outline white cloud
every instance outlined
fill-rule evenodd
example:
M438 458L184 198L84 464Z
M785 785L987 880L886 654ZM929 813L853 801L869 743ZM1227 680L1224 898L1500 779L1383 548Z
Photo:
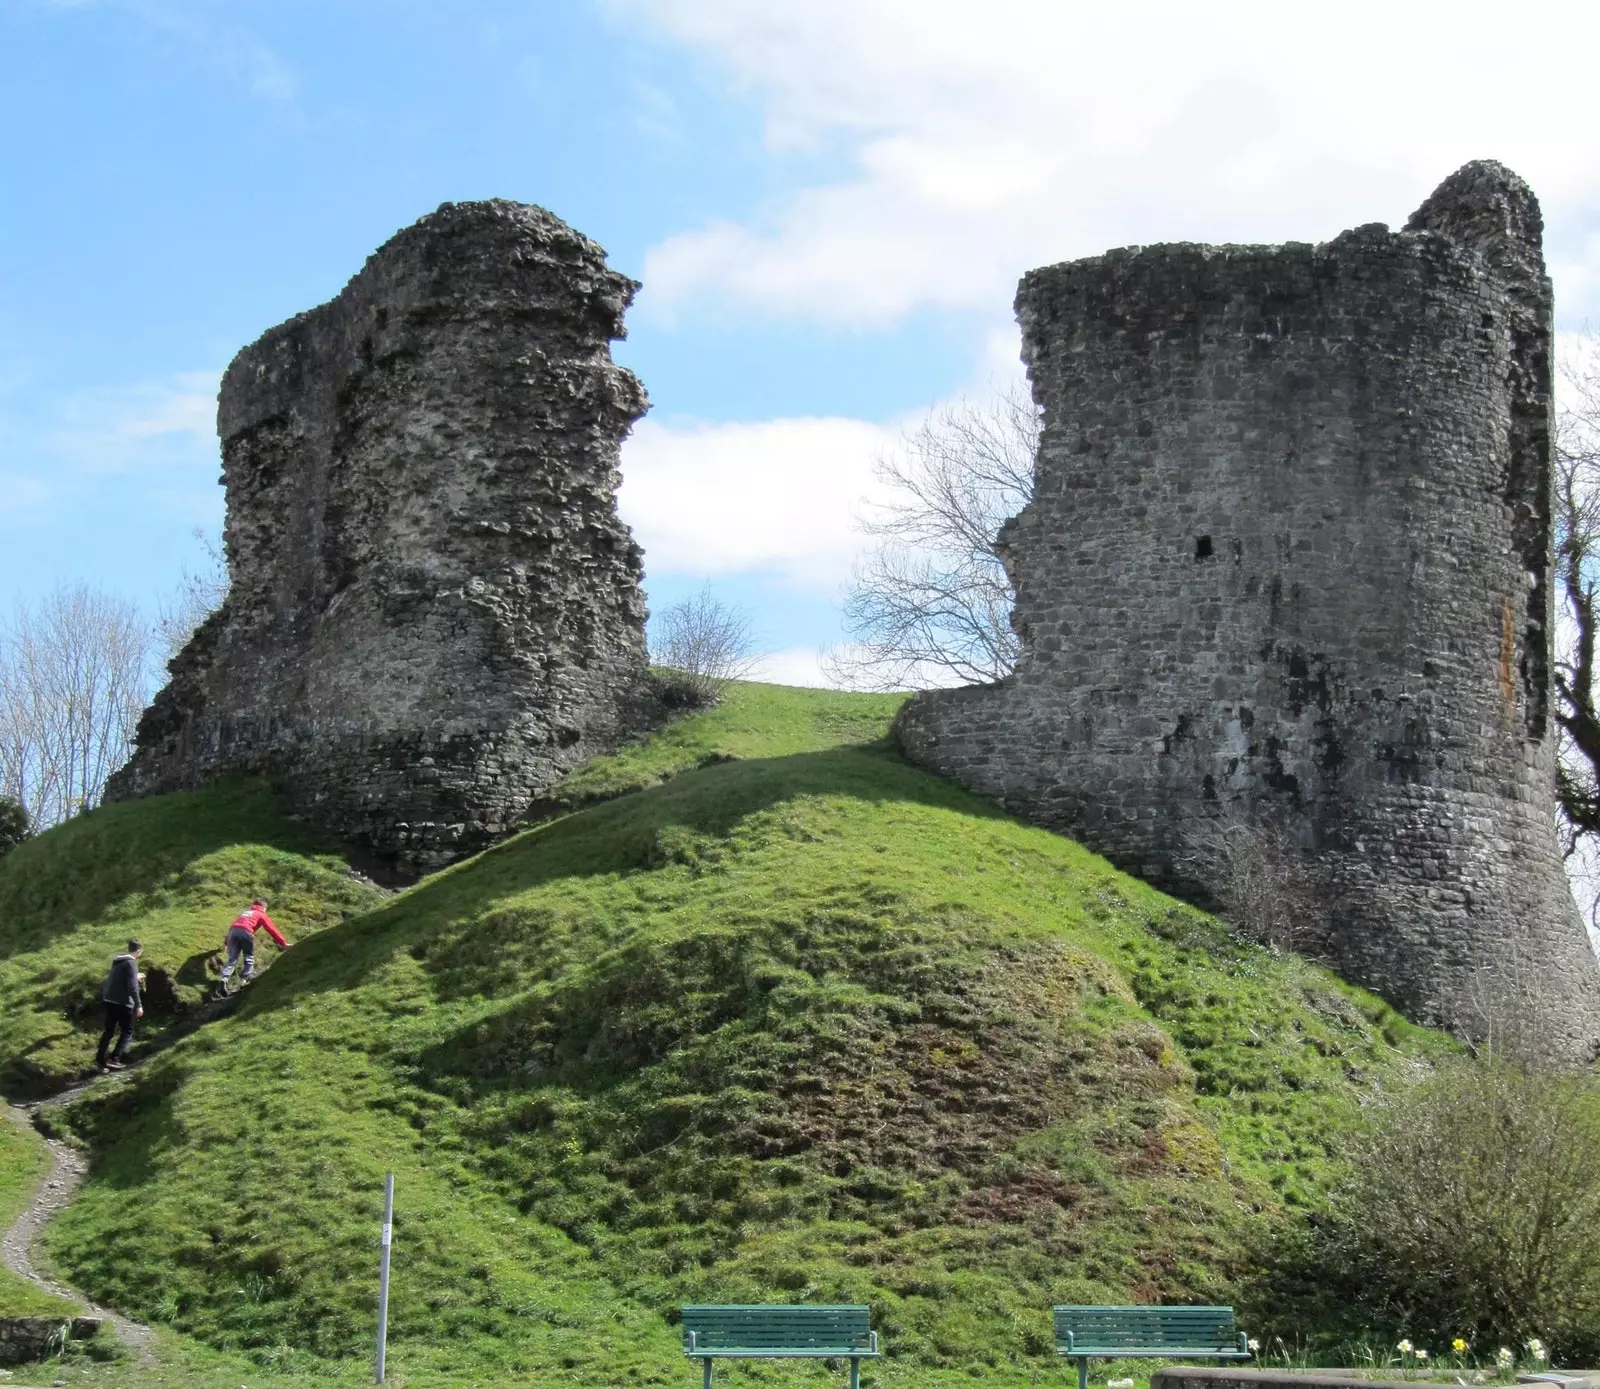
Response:
M853 648L849 642L842 642L831 648L793 647L765 654L757 658L746 678L754 681L799 687L857 689L864 692L878 692L883 687L868 675L857 676L851 669L848 659ZM948 670L941 667L920 666L909 674L899 689L926 689L953 686L959 684Z
M8 470L0 473L0 522L26 523L38 520L49 512L51 500L49 491L39 478Z
M975 369L965 388L908 415L883 423L844 417L794 417L728 422L645 419L622 445L619 511L645 550L646 574L702 577L757 573L820 596L837 600L868 540L857 523L888 495L876 474L876 463L897 451L928 414L965 399L980 404L1025 384L1015 325L993 327L982 339Z
M646 419L623 447L619 509L646 551L647 572L713 575L760 571L796 586L832 596L847 576L862 539L854 528L855 503L873 490L875 457L898 441L898 429L861 420L837 418L788 418L754 422L669 424Z
M57 464L65 464L75 471L100 474L138 469L189 472L203 463L214 477L219 466L215 424L218 373L183 373L171 379L81 392L58 401L54 421L43 433L44 445Z
M168 42L174 51L189 62L265 101L291 104L299 86L294 72L270 46L243 26L227 18L208 16L169 0L50 0L50 8L68 12L109 10L126 14L145 26L150 33Z
M1501 0L1354 0L1336 14L1255 0L1208 6L1173 0L1133 8L1079 0L651 0L608 0L613 12L709 57L731 85L761 101L770 150L842 151L843 174L778 196L747 223L718 222L677 235L655 247L645 261L646 311L668 313L685 301L720 297L770 314L881 326L922 305L1004 309L1021 270L1119 245L1160 240L1317 240L1364 221L1400 222L1445 174L1471 158L1500 158L1528 178L1545 203L1550 256L1568 313L1600 315L1600 150L1593 140L1589 69L1600 42L1600 7L1536 0L1517 8L1512 29Z
M653 83L637 80L632 85L635 127L642 136L664 146L681 146L685 137L682 116L670 93Z
M218 373L197 371L162 380L55 395L30 394L26 379L9 383L0 400L6 470L0 518L13 525L47 522L100 481L117 475L136 474L145 493L189 524L216 524L222 493L216 484L220 467L214 420Z
M822 652L814 648L796 647L764 654L757 659L746 678L755 681L790 686L817 688L829 687L832 683L822 668Z

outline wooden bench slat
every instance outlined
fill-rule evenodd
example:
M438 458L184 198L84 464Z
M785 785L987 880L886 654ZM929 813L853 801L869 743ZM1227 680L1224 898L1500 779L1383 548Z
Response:
M1112 1325L1076 1322L1062 1324L1062 1329L1069 1330L1082 1334L1097 1334L1120 1335L1153 1332L1160 1334L1226 1333L1232 1330L1232 1323L1204 1322L1162 1323L1148 1323L1137 1325L1116 1324Z
M748 1348L719 1346L685 1353L694 1358L770 1358L867 1359L878 1358L877 1354L857 1346L805 1348L786 1348L764 1347Z
M850 1360L850 1389L859 1389L860 1360L878 1358L876 1339L870 1328L870 1309L863 1305L698 1305L681 1307L685 1355L702 1361L703 1389L712 1389L713 1363L720 1358L814 1358Z
M1061 1304L1056 1306L1055 1312L1084 1317L1127 1317L1131 1318L1217 1316L1232 1318L1232 1309L1225 1306L1203 1306L1197 1305L1175 1306L1112 1306L1098 1307Z
M1123 1335L1107 1334L1104 1327L1084 1328L1070 1327L1058 1334L1065 1340L1069 1334L1079 1341L1099 1341L1112 1345L1120 1341L1194 1341L1201 1346L1209 1346L1213 1341L1219 1346L1226 1341L1237 1341L1237 1336L1211 1328L1192 1328L1164 1333L1160 1327L1142 1327Z
M869 1308L859 1305L719 1305L682 1307L681 1312L686 1353L701 1356L719 1355L753 1358L766 1354L826 1358L837 1356L865 1357L873 1355Z
M1057 1354L1078 1360L1080 1389L1085 1389L1089 1358L1151 1358L1244 1360L1251 1358L1235 1325L1233 1308L1224 1306L1135 1306L1103 1307L1059 1305L1052 1308Z
M689 1327L703 1333L720 1334L742 1331L763 1334L800 1334L804 1335L829 1334L864 1334L868 1328L841 1324L817 1324L811 1327L799 1327L782 1323L747 1323L743 1324L703 1323L687 1323Z

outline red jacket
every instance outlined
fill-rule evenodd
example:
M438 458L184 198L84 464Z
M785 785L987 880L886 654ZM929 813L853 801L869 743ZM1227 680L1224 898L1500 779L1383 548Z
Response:
M253 934L264 927L272 939L281 950L287 948L288 943L264 911L253 907L233 920L229 929L247 929Z

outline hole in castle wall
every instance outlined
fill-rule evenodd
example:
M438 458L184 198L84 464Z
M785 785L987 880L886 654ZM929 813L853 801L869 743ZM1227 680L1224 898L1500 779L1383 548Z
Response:
M1196 542L1195 557L1197 561L1208 559L1213 556L1213 543L1210 535L1202 535L1197 538Z

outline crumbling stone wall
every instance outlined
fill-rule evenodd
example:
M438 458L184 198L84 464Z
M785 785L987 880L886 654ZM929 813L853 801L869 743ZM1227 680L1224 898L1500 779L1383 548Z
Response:
M84 1340L96 1337L101 1329L101 1318L75 1316L66 1318L30 1318L0 1317L0 1365L10 1366L40 1362L54 1351L60 1351L64 1341Z
M1421 1018L1474 1030L1536 991L1550 1044L1582 1054L1600 1041L1600 975L1564 880L1553 820L1554 733L1550 711L1551 297L1534 194L1499 164L1473 163L1448 178L1399 233L1369 224L1322 245L1137 247L1030 272L1016 296L1026 361L1044 422L1032 503L1001 532L1023 650L1015 674L994 686L921 694L903 709L897 732L909 756L1091 845L1126 868L1202 899L1210 888L1184 854L1196 826L1226 809L1287 829L1325 867L1330 909L1323 946L1344 971Z
M619 443L648 406L641 384L609 357L637 284L605 266L603 249L539 207L493 201L445 205L385 243L334 300L273 329L237 355L222 381L218 417L227 501L228 598L170 666L171 680L141 720L132 761L115 776L108 795L122 799L195 786L226 771L264 772L281 781L302 813L379 864L416 873L478 848L509 827L552 780L656 718L647 680L640 550L615 511Z

